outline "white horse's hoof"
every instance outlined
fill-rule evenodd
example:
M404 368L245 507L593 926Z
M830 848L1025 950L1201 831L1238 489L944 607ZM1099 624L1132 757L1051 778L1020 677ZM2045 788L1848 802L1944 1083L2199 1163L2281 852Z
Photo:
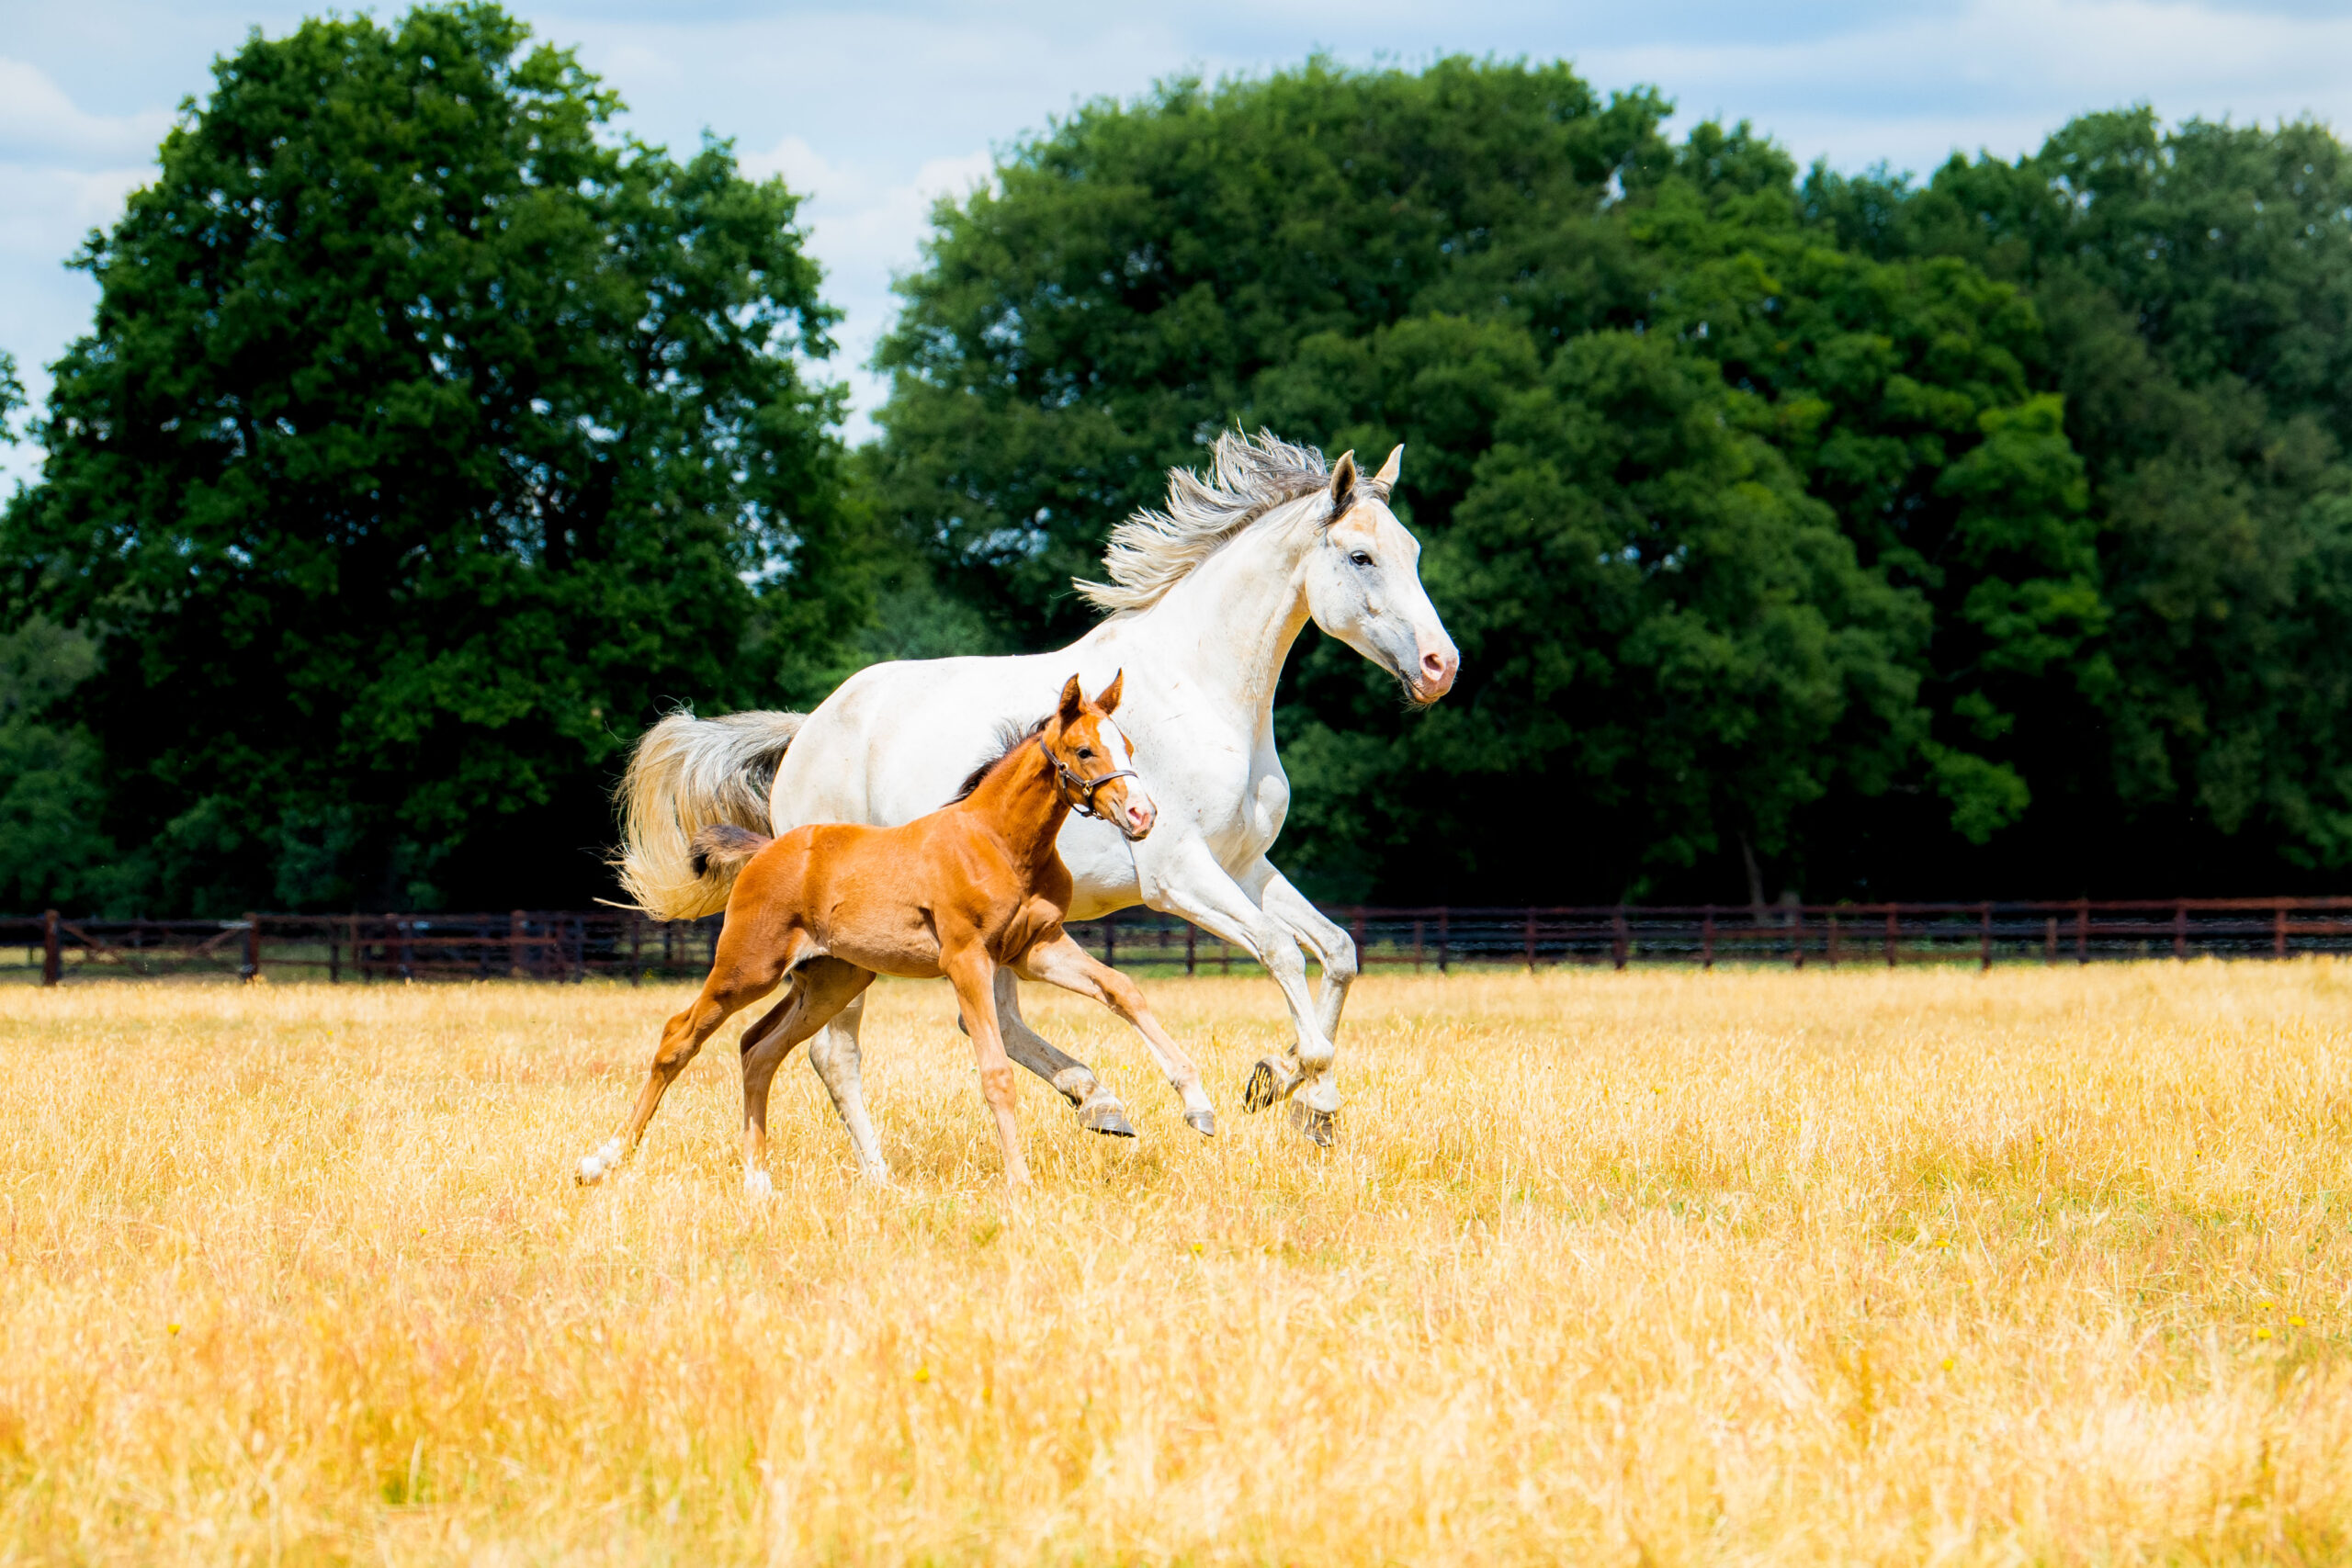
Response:
M1183 1119L1187 1124L1204 1136L1214 1136L1216 1131L1215 1113L1209 1110L1192 1110L1184 1112Z
M1289 1095L1298 1081L1297 1074L1286 1065L1273 1058L1261 1058L1256 1065L1244 1090L1244 1109L1253 1114L1262 1111Z
M769 1174L764 1168L752 1168L745 1170L743 1184L745 1193L748 1198L763 1200L775 1196L775 1186Z
M621 1149L619 1138L614 1138L595 1151L582 1157L579 1162L575 1174L577 1183L584 1186L596 1184L619 1163Z
M1135 1138L1136 1132L1125 1115L1123 1104L1106 1089L1099 1089L1078 1109L1080 1123L1086 1130L1115 1137Z
M1337 1112L1317 1110L1301 1100L1295 1100L1290 1107L1290 1118L1294 1129L1308 1141L1318 1147L1329 1148L1336 1142Z

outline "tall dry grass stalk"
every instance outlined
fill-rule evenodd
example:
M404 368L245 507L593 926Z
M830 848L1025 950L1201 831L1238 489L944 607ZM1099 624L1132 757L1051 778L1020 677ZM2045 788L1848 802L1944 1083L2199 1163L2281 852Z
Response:
M944 987L884 987L869 1012L867 1077L899 1190L865 1190L812 1075L795 1067L777 1086L778 1199L747 1204L735 1168L736 1074L723 1045L690 1070L636 1162L604 1189L576 1190L571 1162L608 1133L680 988L115 987L7 991L0 1023L0 1560L94 1562L2340 1562L2352 1553L2350 968L2302 962L2043 971L1382 977L1363 984L1343 1042L1348 1127L1329 1156L1238 1108L1247 1065L1281 1038L1272 988L1247 980L1157 983L1154 1005L1206 1064L1227 1133L1202 1143L1109 1015L1074 1003L1035 1010L1140 1108L1140 1145L1083 1135L1041 1089L1023 1089L1039 1191L1011 1206Z

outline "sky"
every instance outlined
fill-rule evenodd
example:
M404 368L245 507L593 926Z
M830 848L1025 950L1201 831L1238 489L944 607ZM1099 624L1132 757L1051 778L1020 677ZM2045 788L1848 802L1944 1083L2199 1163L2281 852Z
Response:
M1954 150L2016 156L2076 113L2146 101L2169 121L2197 116L2266 122L2309 114L2352 131L2352 0L1811 0L1781 5L1712 0L1560 0L1548 6L1500 0L1167 0L1157 6L893 0L851 6L736 0L520 0L510 6L618 89L634 135L689 151L707 130L732 141L745 167L801 189L829 298L847 311L833 371L851 384L857 439L884 388L864 367L892 314L891 277L916 265L932 201L985 179L992 154L1093 96L1132 96L1169 74L1262 73L1321 51L1347 62L1417 65L1442 53L1566 60L1602 91L1652 85L1678 105L1677 124L1747 118L1802 161L1929 172ZM0 337L37 404L48 392L46 367L89 324L96 289L62 263L152 171L155 145L184 101L208 90L210 62L256 27L274 37L323 6L267 0L0 0ZM0 477L30 475L29 447L0 448Z

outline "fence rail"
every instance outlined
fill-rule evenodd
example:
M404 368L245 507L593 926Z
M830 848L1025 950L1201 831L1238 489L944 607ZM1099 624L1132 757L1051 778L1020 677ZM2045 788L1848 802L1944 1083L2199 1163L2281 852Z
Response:
M2352 897L2324 897L1737 907L1382 908L1326 906L1325 914L1352 935L1363 964L1443 972L1461 967L1679 964L1891 964L1925 962L2075 962L2197 956L2283 958L2299 954L2352 953ZM574 982L593 975L631 980L699 978L710 964L720 918L664 924L622 909L483 914L249 915L239 920L162 920L0 915L0 976L57 984L65 978L264 976L342 981L511 978ZM1255 963L1247 953L1173 917L1138 908L1069 928L1090 951L1125 967L1223 973Z

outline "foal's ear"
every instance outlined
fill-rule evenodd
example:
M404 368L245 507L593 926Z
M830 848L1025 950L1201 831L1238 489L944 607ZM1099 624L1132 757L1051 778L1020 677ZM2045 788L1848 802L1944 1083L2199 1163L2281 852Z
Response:
M1084 699L1080 676L1073 674L1063 688L1059 700L1057 717L1065 725L1076 720L1081 712Z
M1095 700L1095 706L1107 715L1116 711L1123 691L1124 672L1121 669Z
M1329 492L1335 515L1345 511L1351 502L1358 478L1358 471L1351 448L1340 457L1333 467Z

